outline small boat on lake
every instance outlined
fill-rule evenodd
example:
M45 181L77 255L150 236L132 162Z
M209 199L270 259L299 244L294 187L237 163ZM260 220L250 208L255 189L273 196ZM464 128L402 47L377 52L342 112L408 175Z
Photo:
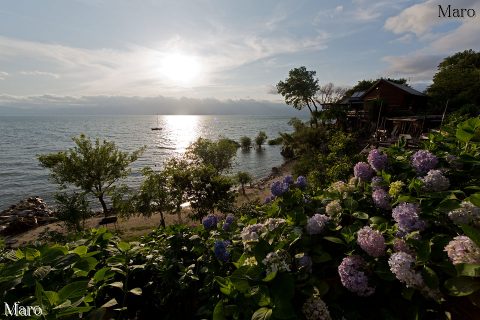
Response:
M158 115L157 116L157 125L156 127L152 127L151 130L154 131L162 130L163 128L159 126L159 122Z

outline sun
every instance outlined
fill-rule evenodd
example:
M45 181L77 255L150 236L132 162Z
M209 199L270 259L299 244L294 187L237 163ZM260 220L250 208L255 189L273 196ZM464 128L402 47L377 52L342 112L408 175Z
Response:
M161 68L161 73L168 79L177 85L190 85L194 83L199 78L201 70L201 65L196 57L180 53L172 53L167 55L162 59Z

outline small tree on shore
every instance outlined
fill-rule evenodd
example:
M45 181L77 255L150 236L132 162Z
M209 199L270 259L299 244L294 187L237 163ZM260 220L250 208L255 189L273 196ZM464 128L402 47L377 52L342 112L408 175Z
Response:
M179 224L182 220L181 215L181 205L188 200L187 190L191 187L192 181L191 174L191 164L186 160L182 158L170 158L164 165L164 173L167 179L167 187L176 213L178 218Z
M252 142L250 138L246 136L244 136L240 138L240 143L242 150L249 150Z
M237 180L241 185L243 195L246 195L245 189L245 185L248 183L252 182L253 179L251 175L247 172L245 172L241 171L237 173L236 178Z
M93 143L89 138L82 134L78 137L74 137L75 147L65 151L43 155L39 155L38 159L43 167L50 169L52 179L64 188L68 185L78 187L87 194L91 194L98 199L106 217L109 211L105 202L105 195L112 191L116 184L119 180L128 176L130 172L129 166L132 162L136 161L143 152L145 147L139 149L131 153L120 151L114 142L96 139Z
M267 138L268 138L265 132L264 131L260 131L255 139L255 144L256 142L257 148L259 148L260 149L262 145L266 142Z
M210 165L197 165L191 169L191 184L187 191L189 202L194 213L193 218L200 220L207 215L215 212L215 208L224 213L230 211L234 200L234 194L231 190L233 184L230 178L217 173L215 168Z
M57 218L64 223L68 231L72 231L79 232L85 228L85 220L92 216L92 212L90 208L87 200L84 193L74 193L70 194L66 193L59 193L55 195L56 209L56 218Z
M155 172L150 168L144 168L142 172L145 178L135 199L135 208L143 215L148 217L157 212L160 214L160 224L164 229L166 225L165 223L164 212L170 212L176 209L173 197L174 193L170 193L166 171Z

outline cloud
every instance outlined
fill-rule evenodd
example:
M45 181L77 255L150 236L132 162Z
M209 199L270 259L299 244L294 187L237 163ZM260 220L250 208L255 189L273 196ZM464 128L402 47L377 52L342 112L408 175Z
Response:
M23 75L40 76L44 76L51 77L56 79L60 78L60 75L55 73L34 70L32 71L21 71L20 74Z
M437 39L432 42L431 46L433 50L437 50L443 52L449 52L461 50L465 49L469 49L480 50L480 23L474 19L468 19L461 25L456 29L441 37Z
M389 76L398 77L406 77L410 78L410 82L415 82L430 81L435 72L438 65L444 57L443 55L435 54L412 54L414 55L396 56L387 56L383 58L384 61L390 64L390 65L386 72Z
M480 25L477 18L465 18L461 19L447 18L439 18L438 4L445 7L449 5L456 8L472 8L479 0L457 0L454 5L443 0L428 0L421 3L408 7L397 15L387 19L384 25L385 29L402 36L395 41L413 41L412 37L416 37L423 46L419 49L406 55L400 56L387 56L382 59L390 65L386 71L391 75L411 77L412 81L425 82L431 82L433 76L439 63L448 56L456 52L468 49L480 50ZM437 28L448 23L450 24L449 28Z
M179 91L192 89L196 87L219 84L231 76L231 71L262 59L275 57L276 55L324 49L329 38L327 32L317 31L307 36L297 36L284 32L277 32L273 35L264 35L260 32L255 33L250 31L236 32L223 28L215 33L194 39L175 35L154 45L148 46L129 45L122 49L89 49L49 43L16 39L0 36L0 60L11 62L27 61L28 65L40 65L49 71L28 70L18 71L22 75L47 76L53 80L62 77L62 83L53 85L51 92L58 94L89 95L105 94L152 95L160 93L168 95L176 95ZM172 84L160 73L161 61L173 52L186 53L197 57L204 71L197 83L193 83L187 88L180 88Z
M2 71L0 71L0 80L5 80L7 76L8 78L9 74L9 73Z
M453 6L452 1L444 0L428 0L428 1L408 7L399 14L388 18L384 24L384 28L396 34L408 33L409 32L413 33L418 37L427 35L434 30L434 28L440 25L453 22L452 20L447 18L439 18L439 5L445 8L449 5L456 8L472 8L476 3L478 6L478 0L456 0ZM463 23L461 19L454 19L458 22Z

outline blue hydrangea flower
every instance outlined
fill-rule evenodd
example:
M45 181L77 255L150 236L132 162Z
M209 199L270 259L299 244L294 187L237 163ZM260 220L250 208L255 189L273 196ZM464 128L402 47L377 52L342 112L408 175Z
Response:
M210 229L215 228L218 222L218 220L216 216L212 214L211 214L202 219L202 223L205 229Z
M296 181L296 185L301 189L305 189L307 186L307 179L303 176L298 176Z
M360 179L363 181L368 181L372 178L373 174L373 171L369 164L364 162L358 162L354 167L354 175L355 177Z
M216 240L214 244L214 251L216 258L224 262L226 262L228 261L230 257L230 253L227 251L227 247L229 244L229 242L227 241Z
M283 182L289 185L292 185L294 182L294 180L292 176L291 175L287 175L286 177L285 175Z
M435 167L438 163L438 158L434 155L428 151L424 150L419 150L412 156L411 161L412 165L419 174L424 174Z
M225 223L223 224L223 228L225 231L229 229L232 223L234 222L235 218L233 214L228 214L225 220Z
M290 186L286 183L280 181L276 181L272 184L271 189L271 191L272 195L276 197L280 196L284 193L288 191L289 187Z
M313 272L312 271L313 262L310 256L304 254L299 257L297 257L297 258L299 269L304 270L309 273Z
M368 158L368 162L372 168L376 171L380 171L384 169L386 167L387 161L387 155L383 154L377 149L374 149L369 152Z

